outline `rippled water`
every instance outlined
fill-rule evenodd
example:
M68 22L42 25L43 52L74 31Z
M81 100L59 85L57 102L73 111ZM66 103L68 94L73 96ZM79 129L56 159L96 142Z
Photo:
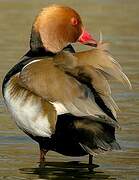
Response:
M100 0L80 0L67 2L66 0L53 1L41 0L32 0L28 1L22 0L0 0L0 84L4 75L12 65L16 63L21 56L27 51L30 32L32 21L39 10L51 2L69 5L78 10L80 13L89 31L97 37L99 31L103 32L105 41L111 42L111 52L119 61L123 67L124 70L132 82L133 90L125 89L114 81L112 85L114 95L121 110L119 114L119 119L122 129L117 132L117 137L122 149L120 152L113 152L98 156L95 158L94 163L99 165L99 167L95 169L94 173L89 173L86 167L86 164L88 160L87 156L80 158L72 158L60 155L56 153L49 152L47 156L48 165L44 168L39 168L38 159L38 145L20 131L12 121L6 110L1 95L0 104L0 179L55 179L59 180L66 179L122 179L139 179L139 98L139 0ZM81 161L80 164L70 161ZM75 47L78 49L83 49L80 47Z

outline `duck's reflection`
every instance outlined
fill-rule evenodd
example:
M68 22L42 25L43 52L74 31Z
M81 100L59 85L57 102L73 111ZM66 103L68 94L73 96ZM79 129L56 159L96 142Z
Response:
M94 164L93 164L92 168L92 172L88 171L88 164L82 163L75 161L77 162L48 162L44 164L39 165L39 167L37 168L24 168L20 169L21 172L27 174L34 174L38 175L40 179L48 179L61 180L82 179L108 179L111 177L108 175L106 175L102 172L97 172L96 173L95 168L99 167L98 165Z

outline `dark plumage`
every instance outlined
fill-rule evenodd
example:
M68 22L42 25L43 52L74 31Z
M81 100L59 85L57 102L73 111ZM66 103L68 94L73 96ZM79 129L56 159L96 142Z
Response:
M116 142L115 135L115 128L107 124L93 120L93 122L91 118L85 117L77 117L70 114L66 114L62 115L59 115L58 118L56 125L56 130L52 137L51 138L33 137L32 138L39 143L42 149L52 150L67 156L81 156L89 154L92 155L100 153L105 151L112 150L119 150L120 148L119 144Z

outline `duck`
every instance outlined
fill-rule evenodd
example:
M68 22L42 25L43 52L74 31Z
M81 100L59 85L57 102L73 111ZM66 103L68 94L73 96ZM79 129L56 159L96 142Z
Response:
M118 107L112 97L111 90L109 83L109 79L115 79L131 88L130 81L123 71L119 63L112 57L107 48L107 43L99 42L89 33L85 29L80 16L75 10L70 7L56 4L43 8L36 18L32 26L30 41L30 49L20 60L17 64L12 67L3 80L2 90L5 103L12 118L20 129L38 143L40 148L40 163L44 163L46 155L48 151L54 151L67 156L82 156L89 155L89 165L91 166L93 162L93 157L97 154L112 150L119 150L120 146L116 140L115 136L115 132L119 125L117 118ZM90 47L88 50L77 52L76 53L71 43L80 43L81 45Z

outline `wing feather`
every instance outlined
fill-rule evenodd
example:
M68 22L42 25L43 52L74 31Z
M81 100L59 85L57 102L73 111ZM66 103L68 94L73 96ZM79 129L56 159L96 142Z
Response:
M90 65L91 66L99 71L104 75L105 74L110 76L105 76L108 78L106 79L110 79L107 77L111 77L116 79L120 82L121 82L125 85L126 85L130 88L131 88L131 84L127 76L123 72L121 67L119 63L112 57L108 51L104 50L101 49L99 45L99 48L98 48L91 50L82 52L78 52L74 54L77 58L78 60L78 64L80 64L82 66Z
M97 48L87 51L80 52L74 53L66 52L62 52L53 57L48 60L42 59L29 65L24 68L20 74L20 78L23 86L34 93L52 103L61 103L65 110L65 111L77 116L84 116L103 117L105 118L97 118L115 126L116 122L116 112L118 108L111 95L111 91L110 86L108 81L111 77L116 79L131 88L130 82L125 74L124 74L120 65L105 49L104 44L103 47L99 46Z
M56 65L64 71L70 75L76 78L79 82L87 84L87 85L91 90L91 94L96 97L95 100L96 103L105 114L114 119L114 116L116 119L116 111L119 110L119 109L112 97L109 83L109 79L113 78L126 85L130 88L131 88L131 84L128 78L124 73L120 65L110 54L107 50L107 45L104 43L100 43L97 48L93 49L87 51L77 52L73 54L68 53L62 53L56 56L54 60ZM90 107L95 109L92 105Z
M60 68L56 67L52 60L47 60L47 61L43 59L39 61L35 61L35 62L28 65L24 68L20 74L20 78L22 86L23 86L30 91L45 99L53 104L56 103L61 103L68 112L74 115L79 116L91 116L95 117L100 116L104 116L105 114L101 109L96 103L93 95L89 89L88 87L78 81L73 77L72 77L67 74L62 70Z

